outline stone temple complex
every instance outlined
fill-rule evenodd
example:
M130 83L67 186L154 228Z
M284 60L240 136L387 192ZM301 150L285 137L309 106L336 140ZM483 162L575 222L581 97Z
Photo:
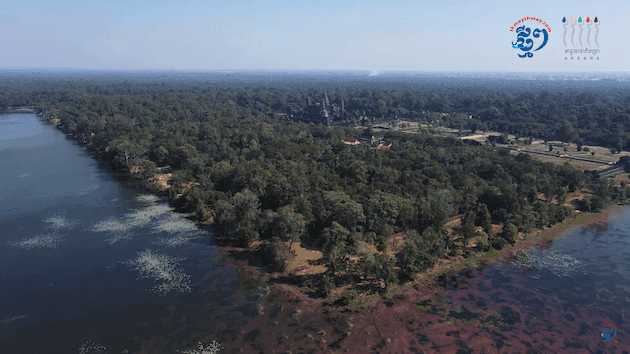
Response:
M314 102L309 96L305 107L291 106L288 107L287 117L297 122L302 122L318 124L329 126L340 124L346 119L355 118L359 120L367 118L365 112L355 111L350 112L346 110L343 98L339 104L335 103L331 103L326 92L324 92L320 102Z

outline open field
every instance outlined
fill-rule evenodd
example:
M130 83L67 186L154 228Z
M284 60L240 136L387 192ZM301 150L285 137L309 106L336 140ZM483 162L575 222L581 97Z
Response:
M598 146L584 145L582 151L577 151L577 145L573 143L565 143L558 141L544 141L539 139L533 140L531 144L525 144L526 138L516 139L514 134L507 134L508 138L515 143L509 145L505 144L496 144L496 146L515 148L509 153L516 155L522 152L532 151L550 153L556 153L556 156L533 153L529 154L536 160L556 164L568 164L581 171L605 169L609 167L608 162L617 163L621 156L630 156L630 152L622 151L616 154L612 154L610 149ZM396 122L387 122L378 125L387 129L373 128L374 133L393 131L415 134L422 133L430 133L441 136L448 135L455 136L462 135L458 138L474 140L484 144L489 136L498 136L502 133L491 131L482 131L473 133L469 130L462 130L461 135L458 129L435 126L409 121L400 120ZM630 185L630 176L627 172L613 177L616 186L623 181ZM590 159L601 161L602 163L565 158L560 155L567 155L571 157ZM549 152L549 144L553 146Z
M582 171L587 170L593 170L602 169L608 167L608 166L600 163L585 161L569 159L565 158L546 155L534 154L529 154L535 159L542 162L547 162L559 165L567 163L577 169ZM514 150L509 152L515 156L524 151L518 151Z
M550 141L549 143L553 144L553 153L557 153L561 155L566 154L573 157L590 158L597 160L608 162L610 161L617 162L621 156L630 156L630 152L624 151L617 154L611 154L610 149L597 146L591 146L585 145L584 148L588 148L589 152L583 151L577 151L577 145L573 143L564 143L557 141ZM534 140L531 145L526 145L521 142L525 139L520 139L521 144L517 144L519 148L536 151L550 152L547 144L545 144L543 140ZM563 151L565 147L568 151ZM594 156L591 152L595 152Z
M552 141L546 142L539 139L535 140L529 145L525 144L526 137L518 139L513 135L508 133L508 139L515 141L514 145L509 145L497 144L497 146L506 147L516 147L524 150L557 153L558 157L546 155L532 154L532 157L543 162L548 162L556 164L563 164L568 163L581 171L603 169L608 165L593 162L576 160L560 157L560 155L566 155L573 157L592 159L604 162L611 162L615 163L623 156L630 156L630 152L624 151L617 154L611 154L610 149L597 146L584 146L588 151L578 151L575 143L565 143L558 141ZM398 123L389 122L379 125L389 128L390 131L397 131L416 134L420 131L430 132L436 135L459 135L460 131L458 129L435 126L431 126L417 122L399 120ZM475 134L466 129L461 131L461 135L460 139L468 139L475 140L484 144L488 136L499 136L501 133L490 131L475 132ZM375 132L379 132L388 131L387 129L374 129ZM549 144L553 145L552 151L549 151ZM513 151L512 154L518 154L520 151Z
M630 184L630 174L626 173L624 173L613 177L612 179L613 179L615 185L619 186L622 181L625 182L626 186Z
M630 156L630 152L622 151L617 154L612 154L609 149L597 146L583 146L590 151L577 151L577 144L565 143L554 141L545 143L543 140L534 140L531 145L526 145L521 142L517 145L511 145L523 150L521 151L514 150L510 152L515 155L526 150L550 153L548 143L553 145L551 153L555 153L559 156L544 155L533 153L530 155L537 160L543 162L547 162L555 164L568 164L581 171L588 170L601 170L609 167L606 163L617 163L620 157L625 156ZM614 177L615 184L619 185L622 180L628 182L628 174L624 173ZM560 156L567 155L571 157L590 159L602 161L602 163L572 159ZM500 145L506 147L509 145Z

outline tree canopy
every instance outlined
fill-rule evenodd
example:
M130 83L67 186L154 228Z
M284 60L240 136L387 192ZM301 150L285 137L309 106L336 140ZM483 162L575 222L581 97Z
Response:
M444 124L495 130L541 138L553 138L627 149L630 120L627 91L581 91L576 90L536 92L479 88L475 94L455 86L404 84L400 90L386 82L361 85L351 81L335 84L316 82L306 91L303 86L223 83L211 80L193 87L183 79L167 83L151 78L131 83L110 81L84 83L62 78L58 86L51 85L52 79L24 80L32 84L0 85L0 107L35 105L44 119L57 125L115 168L128 171L152 184L162 168L172 170L174 185L165 192L172 201L205 222L211 215L216 241L245 247L257 239L275 245L283 241L300 241L321 248L330 273L352 272L351 256L359 257L369 276L384 281L386 286L397 278L409 279L452 250L452 242L444 231L444 223L455 215L463 215L461 234L470 239L478 225L496 248L514 241L517 234L561 221L570 213L563 204L568 192L577 190L588 178L573 167L541 163L524 154L500 154L491 147L465 145L460 139L436 137L424 134L383 133L383 138L393 144L389 150L375 150L367 144L349 146L341 142L347 136L358 136L364 131L346 126L329 127L272 118L266 113L283 111L290 105L304 106L310 97L318 97L326 90L330 102L344 102L346 109L366 111L366 115L385 117L395 115L418 121L440 118ZM627 189L611 188L602 181L592 181L596 194L581 205L584 210L599 210L612 201L626 199ZM374 241L380 251L387 250L391 236L400 231L412 236L395 261L384 256L370 258L358 245ZM493 236L492 223L504 225L501 235ZM399 276L391 272L396 263L401 270ZM181 186L192 181L191 188Z

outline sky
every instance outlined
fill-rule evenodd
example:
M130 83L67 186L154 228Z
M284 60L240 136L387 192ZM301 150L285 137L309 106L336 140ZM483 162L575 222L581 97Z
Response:
M0 68L46 68L152 70L369 70L375 73L387 71L572 72L630 72L630 47L625 43L630 34L630 0L520 1L490 0L465 1L455 0L376 1L338 0L303 1L299 0L203 0L153 1L139 0L78 1L72 0L3 0L0 9ZM519 58L525 52L512 46L518 35L510 30L514 23L526 16L539 18L549 25L548 43L531 57ZM574 20L598 17L597 47L594 42L595 26L582 25L583 34L580 38L580 26L575 23L574 41L571 45L571 25L567 23L567 34L564 35L563 16L568 22L573 15ZM587 60L565 53L565 49L591 49L600 49L592 61L589 53ZM523 24L532 31L545 28L541 23L526 20ZM542 36L533 39L534 49L542 43ZM592 30L591 34L587 43L588 26Z

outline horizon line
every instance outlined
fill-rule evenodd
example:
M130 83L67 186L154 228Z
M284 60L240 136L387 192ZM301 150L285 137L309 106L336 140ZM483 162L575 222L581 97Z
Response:
M603 71L484 71L431 70L433 71L421 70L391 70L369 69L171 69L167 68L149 69L132 69L110 68L95 68L47 67L30 67L26 68L14 67L0 67L0 72L7 71L76 71L129 72L163 72L186 73L197 73L201 72L216 73L250 73L254 72L275 73L369 73L378 76L384 74L409 73L436 73L441 74L446 73L469 74L582 74L630 74L630 70L626 71L611 70Z

